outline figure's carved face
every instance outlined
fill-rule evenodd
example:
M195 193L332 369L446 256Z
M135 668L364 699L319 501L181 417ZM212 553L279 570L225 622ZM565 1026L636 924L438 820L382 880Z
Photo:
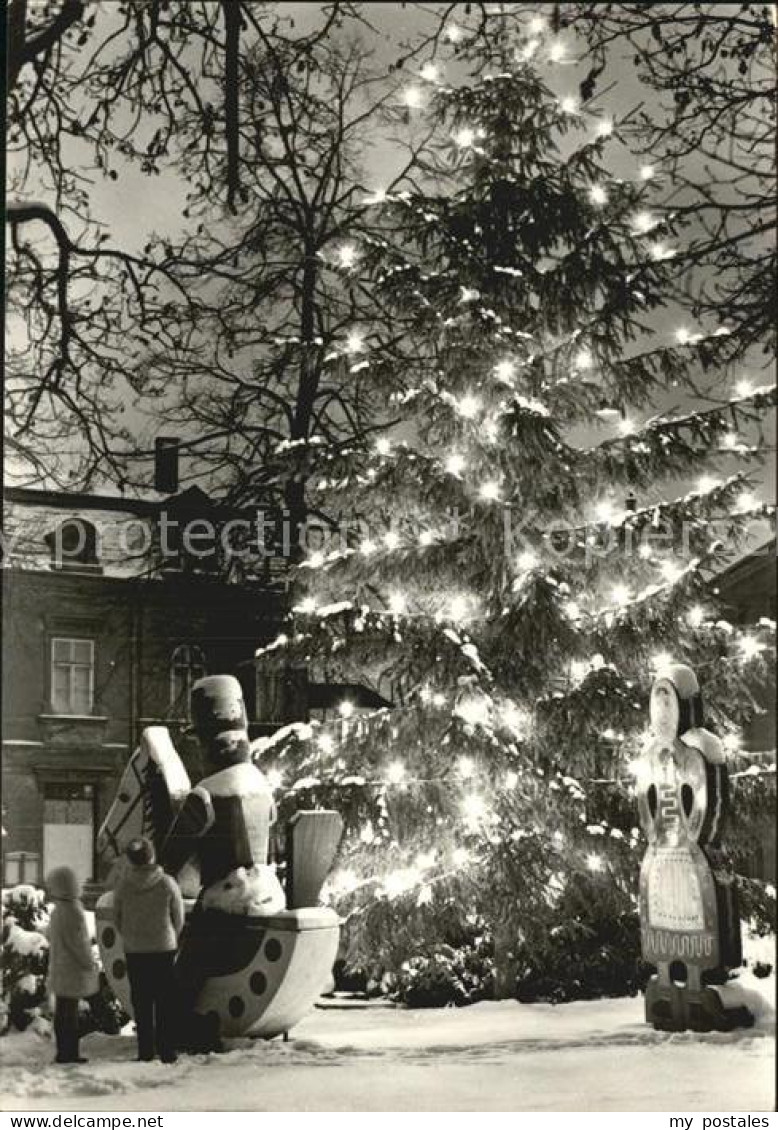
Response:
M670 742L676 738L678 732L680 709L676 690L671 682L667 679L657 679L652 688L650 703L650 717L651 727L654 733L659 739Z
M251 747L246 730L228 730L207 739L201 739L201 746L205 753L208 765L212 768L222 768L244 762L252 762Z

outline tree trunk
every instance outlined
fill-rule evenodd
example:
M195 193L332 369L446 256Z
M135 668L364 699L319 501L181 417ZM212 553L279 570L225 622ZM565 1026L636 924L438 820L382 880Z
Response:
M319 381L319 366L314 351L317 267L315 248L307 243L301 290L300 336L301 340L301 351L299 382L290 439L294 441L309 439L312 413ZM303 556L300 540L300 531L307 517L305 490L306 477L302 464L286 484L285 501L288 512L291 545L290 560L296 564ZM301 462L307 461L308 453L303 451L300 457Z
M515 955L516 943L515 931L509 928L508 923L501 923L496 926L494 937L495 971L495 999L513 999L515 995L517 972L517 960Z

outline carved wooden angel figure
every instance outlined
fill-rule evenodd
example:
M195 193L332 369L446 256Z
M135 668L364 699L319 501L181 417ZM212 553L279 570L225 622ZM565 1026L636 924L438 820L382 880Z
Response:
M730 1000L729 986L725 986L730 970L742 964L739 918L734 877L723 854L720 837L729 807L729 785L722 743L704 727L702 700L698 680L689 666L671 665L657 675L652 688L650 707L651 736L637 775L639 815L649 843L641 868L639 904L643 958L658 968L646 989L646 1019L656 1028L667 1030L726 1030L754 1023L749 1009Z

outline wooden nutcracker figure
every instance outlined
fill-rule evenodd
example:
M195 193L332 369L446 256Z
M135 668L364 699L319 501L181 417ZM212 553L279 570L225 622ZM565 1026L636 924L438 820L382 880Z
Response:
M218 1049L223 1036L273 1036L287 1033L308 1012L329 981L339 944L340 919L332 908L320 905L321 891L341 840L342 820L337 811L298 811L286 825L284 837L285 891L267 861L270 829L276 815L271 786L254 761L257 752L249 742L246 713L239 683L229 675L203 677L192 689L192 723L207 762L208 773L194 788L165 727L146 728L123 776L115 799L100 830L98 845L102 855L115 862L122 857L128 841L141 835L153 837L162 863L182 886L187 917L176 968L180 999L179 1047L194 1050ZM109 983L128 1011L132 1008L122 936L116 928L113 891L108 891L97 901L96 922L100 952Z
M185 930L177 970L186 1036L181 1045L206 1049L219 1047L218 1017L206 1023L193 1009L211 970L223 959L225 948L240 951L244 934L242 916L272 914L285 908L284 893L267 861L270 826L276 817L271 787L252 759L246 712L240 684L229 675L204 676L192 688L191 709L193 728L200 741L211 773L191 790L172 823L162 848L162 865L176 876L194 856L199 866L202 888Z
M734 877L722 851L720 838L729 807L729 788L723 748L718 738L704 727L702 701L698 680L689 666L671 665L657 675L652 688L650 707L651 737L638 773L637 788L640 819L649 843L641 869L639 903L643 958L658 968L646 989L646 1019L660 1030L725 1030L753 1024L752 1014L743 1005L727 1006L716 986L725 984L730 970L742 964L739 920Z

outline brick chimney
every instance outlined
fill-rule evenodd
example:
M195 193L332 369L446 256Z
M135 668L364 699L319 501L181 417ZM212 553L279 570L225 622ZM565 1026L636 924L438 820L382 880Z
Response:
M179 480L179 439L175 437L158 437L155 441L154 485L156 491L165 494L173 494L178 490Z

